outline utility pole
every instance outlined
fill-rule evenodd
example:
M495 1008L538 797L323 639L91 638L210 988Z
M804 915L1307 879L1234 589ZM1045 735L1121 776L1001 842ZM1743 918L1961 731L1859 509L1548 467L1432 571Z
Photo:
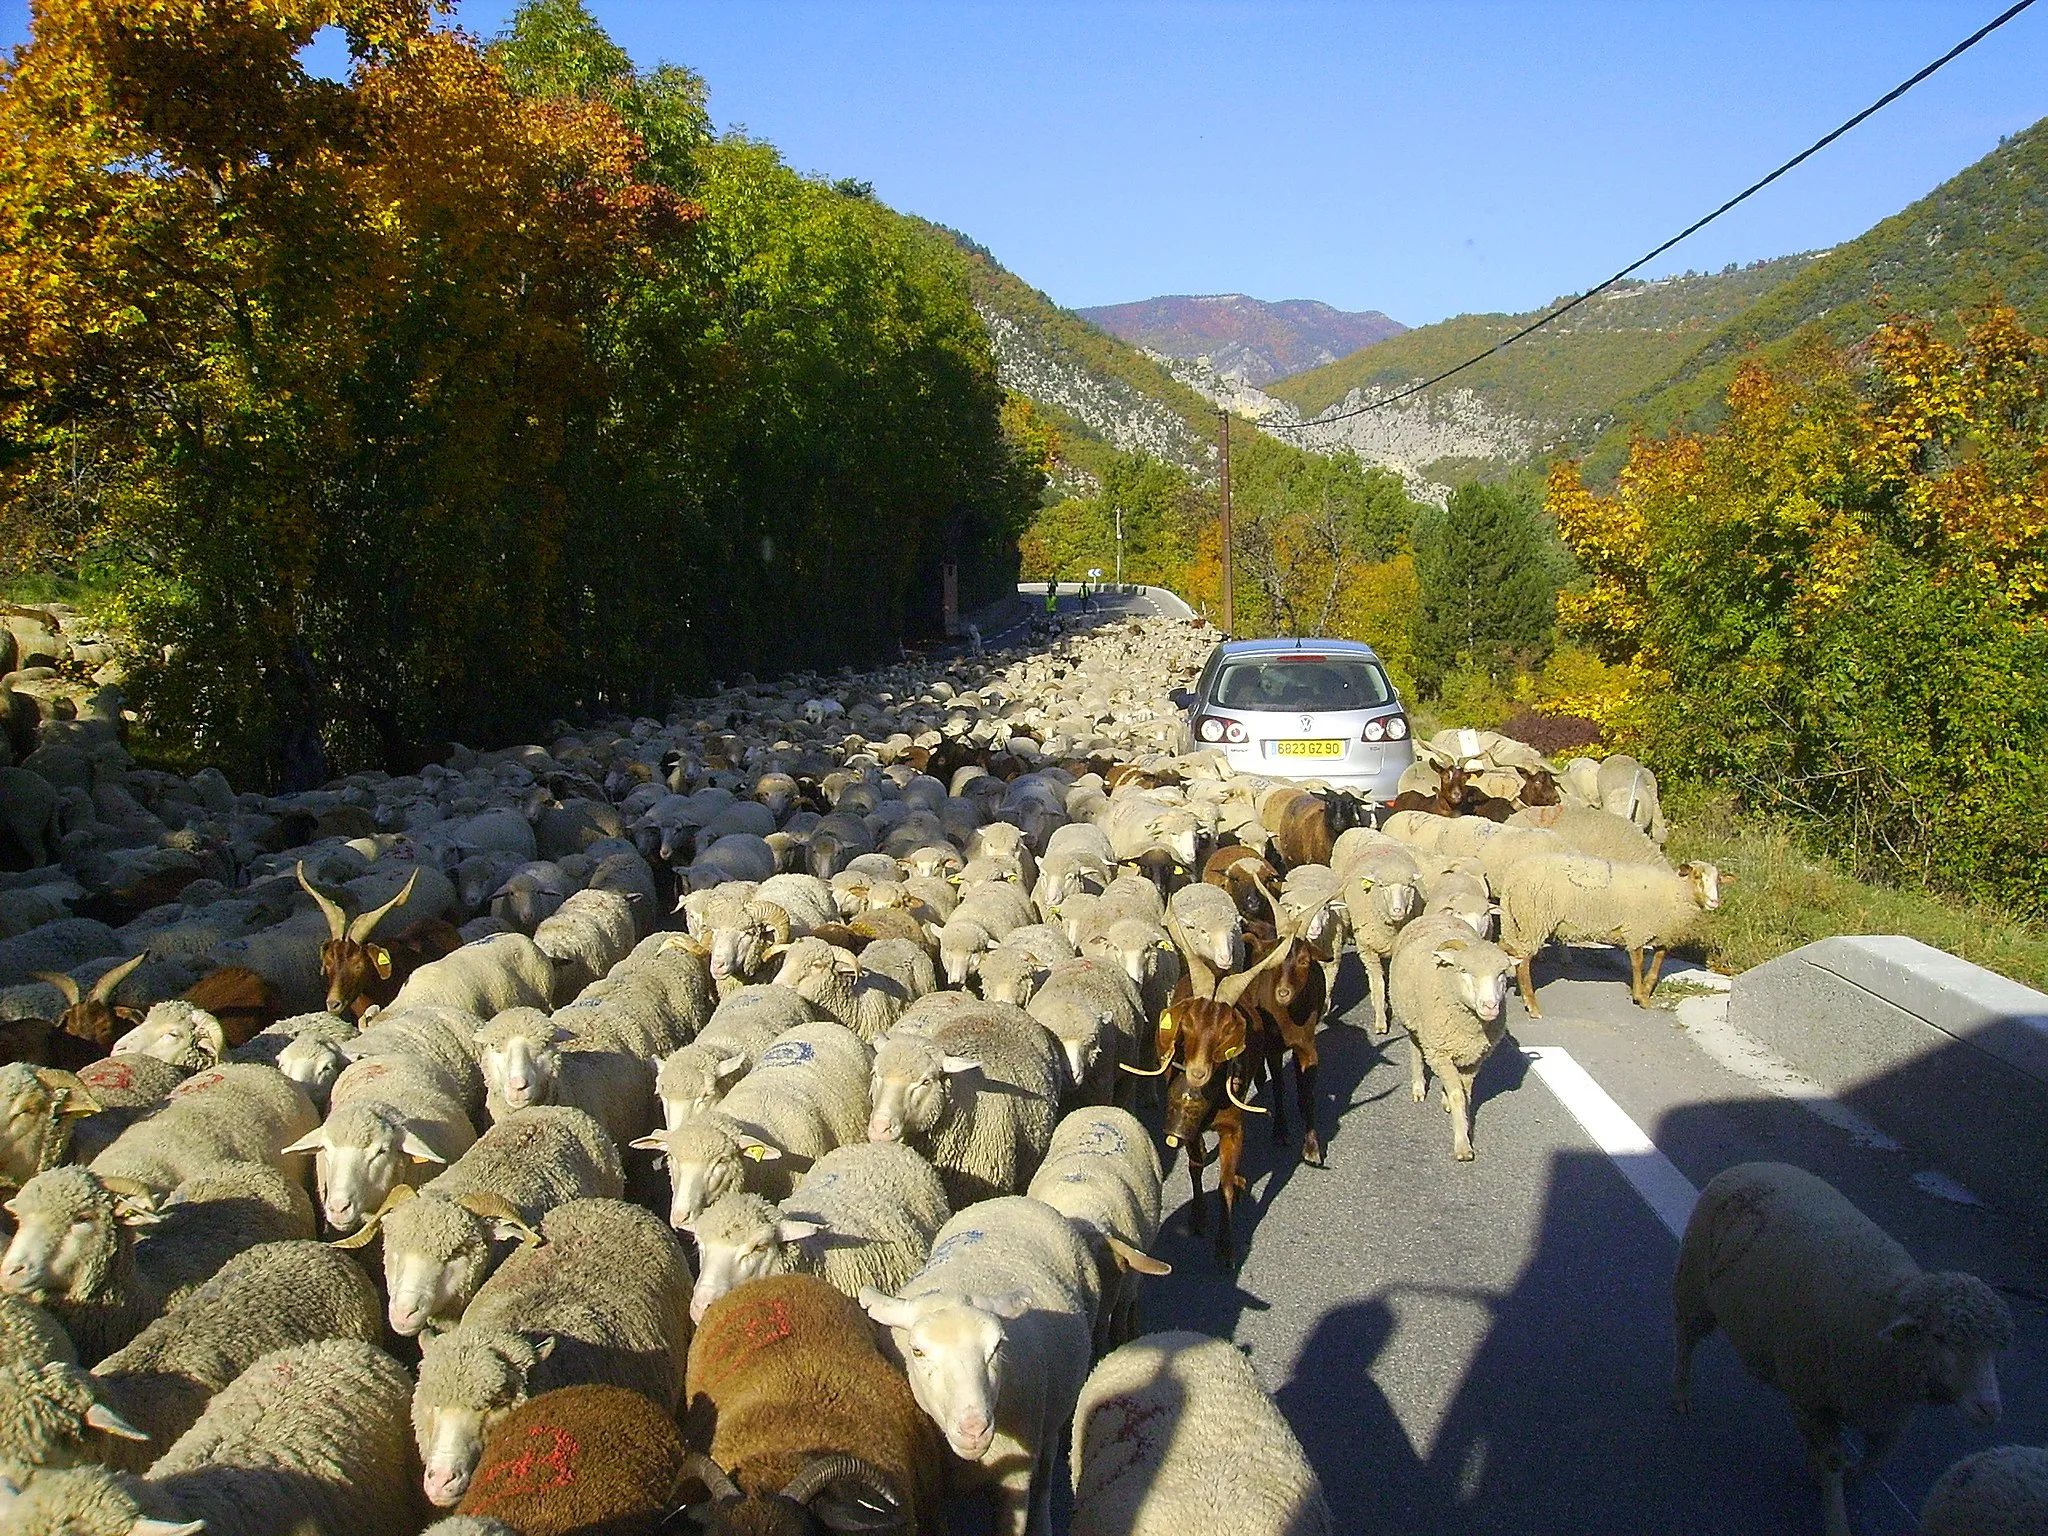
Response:
M1122 509L1120 505L1115 508L1115 580L1118 587L1123 585L1123 548Z
M1219 498L1221 529L1221 626L1226 637L1234 634L1233 572L1232 555L1232 522L1230 498L1229 439L1230 416L1228 410L1219 408Z

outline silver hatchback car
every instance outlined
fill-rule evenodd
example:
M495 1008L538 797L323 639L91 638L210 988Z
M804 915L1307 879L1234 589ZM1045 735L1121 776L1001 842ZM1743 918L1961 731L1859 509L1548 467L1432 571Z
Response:
M1187 713L1184 748L1222 750L1235 771L1288 779L1319 780L1383 803L1395 797L1397 781L1414 760L1409 721L1398 693L1372 648L1357 641L1268 639L1224 642L1212 653L1193 689L1174 696Z

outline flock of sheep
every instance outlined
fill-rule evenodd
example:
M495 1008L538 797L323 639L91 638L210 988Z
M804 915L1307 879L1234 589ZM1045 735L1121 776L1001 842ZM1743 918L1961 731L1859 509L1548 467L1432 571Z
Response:
M1471 1082L1503 1034L1508 987L1551 941L1624 946L1646 1005L1665 950L1696 939L1727 875L1665 860L1655 777L1628 758L1555 766L1492 732L1438 736L1392 815L1329 791L1231 775L1216 755L1175 756L1171 692L1201 666L1212 632L1151 619L1104 624L1045 650L725 688L673 716L562 729L555 740L273 798L134 765L112 706L15 714L0 792L0 1179L10 1231L0 1267L0 1529L30 1536L410 1532L463 1536L680 1528L733 1533L945 1530L949 1498L985 1491L999 1532L1050 1532L1058 1455L1068 1452L1074 1533L1319 1533L1335 1528L1301 1448L1233 1346L1186 1332L1137 1336L1138 1292L1162 1218L1158 1137L1189 1156L1197 1230L1209 1220L1203 1170L1218 1161L1218 1261L1234 1266L1237 1166L1248 1115L1290 1138L1281 1088L1291 1056L1304 1159L1320 1161L1315 1041L1345 949L1365 963L1377 1031L1407 1034L1415 1100L1438 1077L1456 1159L1472 1159ZM1752 1164L1713 1182L1686 1237L1676 1283L1682 1401L1690 1349L1716 1326L1799 1410L1838 1536L1847 1425L1880 1457L1922 1399L1996 1416L1995 1355L2012 1333L2002 1301L1972 1276L1927 1274L1825 1184L1793 1169ZM2042 1530L2042 1454L2008 1447L1952 1470L1928 1506L1940 1536ZM1789 1306L1825 1276L1839 1304Z

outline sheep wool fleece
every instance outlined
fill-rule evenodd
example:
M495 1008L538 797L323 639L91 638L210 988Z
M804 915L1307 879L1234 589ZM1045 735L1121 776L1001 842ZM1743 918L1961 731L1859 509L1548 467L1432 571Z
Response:
M685 1447L668 1413L639 1393L613 1386L583 1385L545 1393L514 1409L493 1431L457 1515L495 1518L527 1536L555 1536L599 1532L614 1536L655 1531L683 1474Z

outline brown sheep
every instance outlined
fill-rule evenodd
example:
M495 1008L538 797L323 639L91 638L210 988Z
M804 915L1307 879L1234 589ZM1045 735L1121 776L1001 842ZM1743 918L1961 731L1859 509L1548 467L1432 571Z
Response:
M705 1314L692 1342L686 1381L685 1429L693 1447L709 1448L692 1466L710 1498L691 1510L700 1527L712 1532L755 1533L882 1528L935 1536L945 1529L941 1508L942 1449L934 1423L916 1403L904 1374L880 1354L869 1322L859 1305L816 1276L788 1275L749 1281L718 1299ZM827 1500L852 1512L895 1513L900 1524L841 1525L819 1503Z
M184 999L197 1009L210 1013L220 1024L228 1047L239 1047L287 1015L288 1009L274 986L260 974L246 967L230 966L212 970L185 992Z
M584 1385L544 1393L511 1410L491 1434L457 1514L498 1519L526 1536L652 1536L660 1527L683 1480L688 1455L673 1422L659 1406L637 1392L620 1387Z

